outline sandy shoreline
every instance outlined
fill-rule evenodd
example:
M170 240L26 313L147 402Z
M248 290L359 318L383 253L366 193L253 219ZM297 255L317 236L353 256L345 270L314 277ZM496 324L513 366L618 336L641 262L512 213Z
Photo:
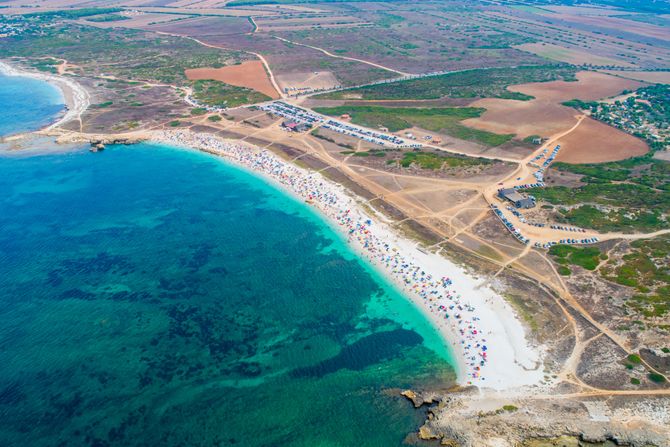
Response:
M55 128L73 120L78 120L83 112L90 106L90 96L86 90L80 85L73 81L64 77L43 73L29 71L18 69L6 63L0 61L0 74L8 76L14 76L27 77L47 82L55 86L61 91L66 107L66 112L54 122L45 128L47 130Z
M129 141L150 140L177 146L201 150L219 156L270 181L299 200L307 201L329 220L333 227L342 232L356 252L367 260L421 310L438 330L453 352L458 383L502 391L539 384L544 377L540 351L531 347L526 339L523 327L512 308L501 296L456 265L441 256L420 250L417 244L400 236L386 223L383 216L371 215L359 204L362 200L354 196L342 186L283 160L271 152L248 144L184 130L139 132L122 136ZM79 117L89 104L89 94L74 81L57 76L18 70L0 62L0 72L10 75L28 76L52 83L60 88L68 104L68 112L57 122L49 126L49 130ZM62 136L61 141L81 142L109 136L70 133Z
M543 377L543 369L539 351L529 346L522 326L509 304L498 294L443 257L420 250L417 244L399 236L378 216L368 214L345 188L326 179L319 174L311 173L282 160L271 152L250 145L186 131L157 131L143 134L143 138L171 145L202 150L225 158L233 163L271 180L274 184L300 200L306 201L329 219L342 232L359 255L366 259L422 311L442 335L453 351L458 381L460 385L474 385L499 391L540 384Z

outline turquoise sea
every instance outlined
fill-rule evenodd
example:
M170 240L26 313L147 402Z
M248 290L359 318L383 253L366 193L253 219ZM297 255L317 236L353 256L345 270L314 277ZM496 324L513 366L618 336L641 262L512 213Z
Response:
M401 388L447 387L455 380L447 350L424 317L351 252L340 236L305 204L299 203L260 179L207 154L157 145L113 146L98 154L79 147L65 152L42 142L39 150L0 153L0 445L7 446L401 446L426 416L397 394Z
M29 78L0 75L0 137L23 132L36 130L53 122L55 115L64 110L64 99L59 89L45 82Z

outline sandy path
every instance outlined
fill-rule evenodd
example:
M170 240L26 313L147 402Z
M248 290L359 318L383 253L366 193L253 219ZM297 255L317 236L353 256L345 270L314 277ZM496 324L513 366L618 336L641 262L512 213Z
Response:
M266 59L259 53L248 51L247 52L256 56L263 64L266 70L269 77L270 81L275 89L282 98L285 97L277 83L274 75ZM172 33L162 32L155 31L159 34L169 35L173 36L178 37L189 39L202 45L207 47L229 51L238 51L226 47L210 44L189 36Z

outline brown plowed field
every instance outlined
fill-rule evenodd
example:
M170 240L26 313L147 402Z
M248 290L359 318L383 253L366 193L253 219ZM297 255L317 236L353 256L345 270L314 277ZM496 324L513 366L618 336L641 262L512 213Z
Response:
M647 145L641 140L598 121L586 117L575 130L556 142L561 145L561 149L556 159L568 163L594 163L620 160L645 154L648 150Z
M486 98L475 102L470 106L487 108L487 110L481 117L465 120L462 124L479 129L501 134L515 134L521 139L531 135L539 135L547 137L569 128L576 123L575 116L579 113L575 110L561 105L553 101L542 100L522 101Z
M578 82L553 81L554 82L521 84L514 86L510 86L508 90L519 92L533 96L538 99L549 100L556 102L560 102L576 98L587 101L600 99L616 95L627 89L635 89L645 85L639 82L620 78L600 73L584 71L577 73Z
M581 72L577 74L578 82L568 82L560 81L514 85L507 89L533 96L535 99L528 101L522 101L488 98L476 101L469 106L486 108L487 110L481 117L462 121L468 126L501 134L514 133L519 139L532 135L548 137L567 130L575 124L578 111L562 105L561 102L571 99L594 100L616 95L627 89L634 89L644 85L638 82L595 72ZM617 138L616 134L623 134L623 132L605 125L612 138Z
M189 69L184 72L189 80L216 80L236 86L249 88L258 91L267 95L274 99L279 99L279 94L272 85L261 61L257 60L243 62L242 64L228 66L216 69L212 68L207 68Z

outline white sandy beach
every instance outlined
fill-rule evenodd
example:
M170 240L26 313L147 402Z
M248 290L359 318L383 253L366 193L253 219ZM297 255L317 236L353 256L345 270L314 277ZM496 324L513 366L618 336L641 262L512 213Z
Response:
M401 237L386 224L382 216L370 216L344 188L319 175L289 164L270 152L246 144L188 131L159 131L150 133L150 139L168 144L199 149L220 155L237 164L271 179L275 184L298 198L311 204L336 224L360 255L367 259L404 292L433 323L451 346L455 355L458 381L461 385L474 385L499 391L539 384L543 376L540 350L528 345L523 327L509 304L499 295L487 286L481 286L482 281L471 276L461 267L436 254L425 253L418 249L417 244Z
M298 199L308 201L324 215L344 234L354 249L404 292L438 329L454 353L459 384L476 386L500 391L539 384L543 377L540 349L531 347L527 341L523 327L510 305L489 287L480 285L485 281L472 277L461 267L438 255L421 251L416 243L402 237L387 224L383 216L370 216L359 203L363 200L355 197L343 187L328 180L319 174L310 172L284 161L269 151L236 141L224 140L208 134L199 134L183 130L141 132L134 135L137 140L148 139L173 145L198 149L221 156L238 165L263 176ZM38 78L59 86L68 102L69 112L49 129L77 118L89 105L89 94L74 81L57 76L19 71L0 62L0 70L4 73ZM86 139L87 135L69 134L70 141Z
M73 120L78 120L83 112L90 106L90 96L86 90L80 85L72 80L64 77L43 73L22 70L0 61L0 74L8 76L14 76L29 77L47 82L59 88L62 93L67 110L59 119L46 128L51 129L64 124Z

